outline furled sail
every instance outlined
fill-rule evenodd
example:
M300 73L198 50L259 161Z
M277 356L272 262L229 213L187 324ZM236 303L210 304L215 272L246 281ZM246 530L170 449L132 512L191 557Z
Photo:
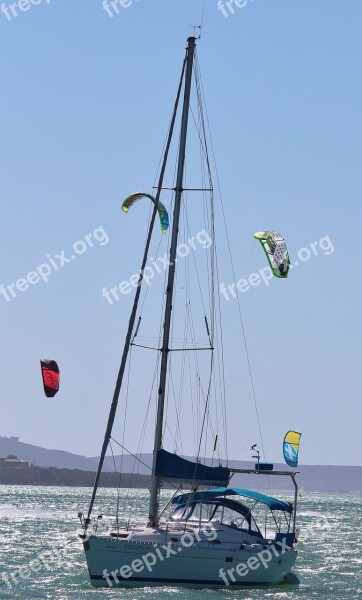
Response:
M41 361L40 359L42 377L43 381L44 391L46 397L50 398L55 396L59 389L59 381L60 377L59 372L59 368L57 364L54 360L42 359Z
M272 271L275 276L281 278L286 278L288 275L290 264L289 256L286 244L284 239L278 232L272 230L272 231L254 233L254 238L258 239L260 242L268 259Z
M227 486L230 478L230 470L225 467L211 467L198 463L193 462L162 449L157 452L157 460L156 467L157 475L163 479L187 482L194 485L216 485Z
M293 431L288 431L284 439L283 448L284 458L287 464L295 469L298 465L298 458L301 433Z

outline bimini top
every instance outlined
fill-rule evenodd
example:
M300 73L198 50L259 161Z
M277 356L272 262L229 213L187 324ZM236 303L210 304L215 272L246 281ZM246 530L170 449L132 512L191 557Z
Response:
M240 496L253 499L268 506L272 510L277 510L289 513L293 513L293 508L292 504L288 504L270 496L254 491L238 488L217 488L215 489L192 493L183 494L176 497L172 500L172 503L177 504L185 504L188 502L197 502L208 501L219 498L223 496Z

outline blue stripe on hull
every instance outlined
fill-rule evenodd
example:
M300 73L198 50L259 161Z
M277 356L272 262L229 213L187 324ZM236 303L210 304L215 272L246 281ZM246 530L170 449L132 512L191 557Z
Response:
M204 580L184 579L162 578L138 577L131 577L122 579L121 577L116 577L121 580L118 584L112 581L112 586L109 586L105 578L101 575L90 575L91 581L102 581L109 587L114 587L123 585L129 582L142 583L165 584L170 585L175 584L182 585L199 585L224 587L237 586L253 586L264 587L277 584L254 582L245 583L241 581L236 581L234 582L230 581L228 586L220 580Z

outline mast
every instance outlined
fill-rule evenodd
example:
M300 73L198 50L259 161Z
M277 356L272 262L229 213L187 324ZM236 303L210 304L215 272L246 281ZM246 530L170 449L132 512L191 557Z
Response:
M161 362L156 425L153 456L151 494L149 510L149 526L156 527L158 520L158 506L159 478L156 471L157 455L162 446L162 434L165 398L170 334L175 271L175 264L179 226L181 201L183 190L183 183L185 156L189 111L193 63L195 47L195 37L189 37L186 53L186 68L184 98L181 126L181 131L175 194L175 199L172 234L170 250L170 256L166 296L163 339L161 353Z

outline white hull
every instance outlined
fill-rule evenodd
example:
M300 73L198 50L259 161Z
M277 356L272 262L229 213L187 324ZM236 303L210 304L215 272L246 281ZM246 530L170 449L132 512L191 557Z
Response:
M296 560L297 552L259 544L247 545L244 549L240 549L240 541L212 544L202 540L187 548L179 542L171 542L169 533L166 538L164 531L144 530L127 540L109 536L91 536L83 543L92 586L120 587L151 586L180 586L200 588L258 586L279 584L291 570ZM150 541L144 541L147 536Z

